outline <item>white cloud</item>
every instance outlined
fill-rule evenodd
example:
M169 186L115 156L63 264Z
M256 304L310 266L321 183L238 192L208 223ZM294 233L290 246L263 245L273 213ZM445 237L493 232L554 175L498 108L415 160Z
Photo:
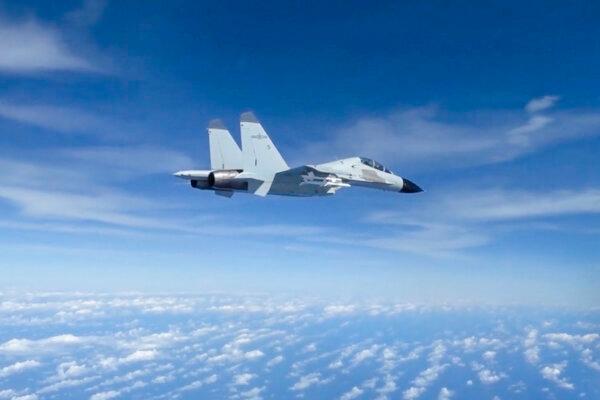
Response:
M395 392L397 390L397 386L395 380L393 376L389 374L386 374L384 378L384 382L383 386L376 389L376 390L382 397L386 398L388 394Z
M536 364L539 362L540 358L539 354L540 350L538 346L537 347L538 331L535 329L529 329L526 337L523 342L525 348L524 355L527 362L531 364Z
M26 360L24 361L20 361L0 369L0 378L19 373L26 370L38 367L42 364L36 360Z
M454 391L452 391L445 387L442 387L438 395L438 400L449 400L453 397L454 393Z
M311 343L307 345L306 345L304 349L305 352L313 352L317 350L316 344L315 343Z
M524 353L526 361L532 364L536 364L538 363L540 359L539 352L539 347L535 346L536 347L531 347L526 349Z
M525 109L528 113L533 113L549 109L549 108L553 107L560 98L559 96L553 95L545 95L545 96L537 98L532 99L526 104Z
M198 380L194 381L181 387L179 387L178 391L181 392L196 390L204 386L204 381L202 380Z
M301 391L306 389L314 385L322 383L321 377L321 373L310 373L299 378L299 379L291 388L291 390L296 391Z
M255 400L261 400L262 398L263 397L259 395L265 390L265 387L254 387L254 388L244 391L240 393L240 396L246 399Z
M4 389L0 390L0 399L9 399L15 397L16 397L16 392L12 389Z
M553 111L544 116L532 114L521 109L486 111L478 110L460 114L452 114L435 107L417 107L394 111L384 116L368 116L359 118L336 130L333 136L326 142L309 144L302 154L309 154L310 158L325 161L333 154L341 156L367 155L386 164L392 164L403 169L436 168L442 164L454 167L499 162L513 159L551 144L599 134L600 122L600 112L583 110ZM534 100L529 109L547 109L554 103L550 95L545 101Z
M0 60L0 72L27 74L49 71L104 72L102 68L98 67L97 63L91 61L73 51L62 33L54 27L40 22L32 18L21 21L8 21L6 17L0 16L0 52L2 56Z
M57 392L64 389L71 388L87 384L99 378L97 376L93 376L91 377L87 377L79 379L64 379L43 387L36 392L39 394L45 394L50 393Z
M491 240L485 232L470 226L461 226L455 223L447 223L441 219L448 217L439 217L439 221L435 221L437 213L429 214L423 209L418 212L428 216L421 220L408 220L403 216L386 212L375 212L367 217L367 222L390 225L396 225L402 229L397 232L388 233L384 236L368 237L354 243L389 250L439 257L455 256L458 251L487 244ZM439 212L439 199L437 199Z
M12 339L0 344L0 353L16 354L20 354L44 352L51 352L70 346L75 346L87 342L90 338L76 336L71 334L64 334L36 340L24 339Z
M130 211L136 204L145 204L146 200L132 196L120 194L114 192L89 194L26 188L22 187L0 186L0 197L18 205L26 215L34 217L57 218L84 221L94 221L109 224L133 227L160 228L162 224L156 219L133 215Z
M284 360L284 357L282 355L278 355L267 362L267 367L272 367L280 363Z
M532 220L555 218L572 215L585 215L600 214L600 188L581 188L577 190L559 190L541 191L490 189L471 190L463 191L461 196L450 194L452 190L443 191L420 202L418 208L408 209L402 212L381 210L372 212L365 218L365 222L386 226L386 233L364 234L359 238L345 238L342 232L330 241L343 245L356 245L436 257L455 257L460 255L462 251L484 246L490 243L504 230L531 229ZM516 221L523 221L522 227L516 226ZM494 225L484 223L492 221Z
M541 192L491 190L466 193L460 202L447 198L443 202L442 206L446 212L452 213L453 216L468 220L504 220L579 214L600 213L600 189L590 189L573 191L561 190L557 191Z
M478 376L480 380L482 383L487 385L496 383L501 380L504 376L503 374L500 374L492 371L488 369L483 369L478 372Z
M352 363L356 365L361 363L367 359L375 357L378 347L379 346L375 345L367 349L362 350L356 353L352 359Z
M80 365L75 361L71 361L67 362L60 363L57 367L57 379L61 380L80 376L88 372L89 368L84 365Z
M120 395L120 391L110 390L108 391L107 391L96 393L91 396L90 395L90 400L109 400L117 397Z
M255 374L247 373L243 373L241 374L235 375L233 378L234 382L233 382L235 386L242 385L248 385L252 379L256 377L256 375Z
M260 350L256 349L246 352L244 355L247 360L255 360L264 356L264 353Z
M355 311L355 306L350 304L348 305L329 305L325 307L324 308L324 313L328 316L333 316L340 315L349 314Z
M403 392L403 399L406 400L412 400L416 399L422 395L424 393L425 389L424 387L414 387L414 386L409 388Z
M18 104L4 100L0 100L0 117L21 123L52 131L70 134L93 134L101 137L110 138L118 138L115 134L115 130L120 130L110 118L97 115L81 109L60 106L31 104Z
M119 360L122 363L133 363L143 361L147 361L155 359L158 355L158 351L153 349L149 350L138 350Z
M446 348L442 343L438 342L436 342L433 348L428 356L428 361L433 364L437 364L442 358L445 354L447 349Z
M517 146L526 146L530 144L531 138L530 134L541 130L548 125L552 123L553 119L549 117L536 115L531 117L525 124L514 128L508 131L508 142Z
M560 342L568 344L573 346L584 345L588 345L594 342L600 338L600 334L595 333L580 335L574 335L562 332L563 333L549 333L542 336L546 339L551 342Z
M117 174L128 176L135 176L162 173L169 173L192 166L195 162L192 158L180 152L167 148L139 145L141 146L110 146L80 147L76 149L67 149L58 152L66 157L77 161L94 164L95 169L101 166L104 168L109 168Z
M419 387L427 387L436 380L443 371L447 368L448 364L440 365L435 364L431 366L423 371L413 380L413 384Z
M403 392L403 396L404 400L414 400L421 396L432 383L437 380L439 376L448 366L448 364L441 365L437 363L442 356L438 356L441 350L436 351L434 347L433 357L430 357L430 362L435 363L420 373L412 382L413 386ZM445 347L441 352L442 355L445 351Z
M584 364L590 368L596 371L600 372L600 362L597 361L593 359L593 353L591 349L587 348L582 351L581 355L581 359Z
M358 397L364 393L364 390L363 390L356 386L355 385L352 389L347 392L344 393L340 398L340 400L350 400L354 399Z
M561 377L561 376L567 364L565 361L561 363L557 363L545 366L541 368L540 372L543 378L555 383L558 387L569 390L573 390L575 386L566 379Z
M36 351L45 343L75 342L80 344L60 347L63 352L39 374L40 378L31 389L11 393L9 397L33 393L41 397L51 395L58 398L67 392L80 397L98 395L97 399L115 390L119 398L131 397L129 390L150 385L154 395L164 394L164 398L174 398L194 389L200 397L214 391L204 385L217 382L217 373L231 377L220 386L239 399L271 397L270 388L288 388L295 397L307 396L305 390L319 391L326 382L334 381L340 399L364 398L402 398L411 400L422 398L454 399L459 395L443 385L443 374L464 370L464 365L442 363L464 350L473 352L462 359L473 359L474 376L482 380L482 386L472 385L473 395L490 390L485 384L505 382L510 393L528 393L534 386L519 384L510 384L503 373L491 369L486 364L497 365L504 351L518 356L520 351L538 346L544 349L544 358L552 359L571 349L562 347L545 347L546 341L581 343L580 363L573 363L573 380L565 378L566 364L543 364L536 368L547 383L552 382L566 389L577 386L581 379L577 369L593 368L598 338L566 323L558 322L553 326L566 328L547 337L533 329L525 330L522 338L504 330L503 312L494 307L489 325L479 325L475 331L466 331L459 336L449 330L431 343L427 337L406 340L404 336L385 335L385 326L394 321L394 304L371 302L355 304L354 312L357 317L338 330L309 329L323 322L324 302L303 302L305 308L297 307L293 312L306 317L286 319L290 312L280 311L273 305L281 300L262 297L238 299L221 294L201 296L179 295L71 295L55 294L42 296L7 297L0 293L0 318L5 324L14 315L26 315L33 319L63 311L97 310L104 313L92 313L82 324L96 327L107 336L49 340L45 338L0 345L21 351ZM375 357L377 363L363 380L344 387L349 370L332 370L315 370L333 360L343 360L346 366ZM181 303L193 310L191 314L174 313L165 318L144 318L143 309L160 305ZM293 365L276 386L264 366L272 359L283 360L284 356ZM252 307L257 301L266 312L240 319L238 314L218 309L219 305ZM456 308L426 306L414 308L410 318L430 318L439 315L438 311L458 312ZM245 358L248 349L257 344L265 344L265 353L274 352L279 356L263 357L264 363L257 364ZM424 359L429 364L412 376L405 375L413 369L401 367L403 359ZM371 333L365 333L353 324L366 318L374 322ZM227 354L227 364L220 365L207 362L209 357ZM306 343L316 343L319 354L303 352ZM34 358L12 352L7 359L23 361ZM328 339L345 332L354 332L342 342ZM109 366L122 367L124 371L100 368L105 360ZM213 316L210 326L200 317L206 312ZM516 357L515 369L526 365L524 358ZM400 389L395 385L398 379L410 382ZM494 352L487 364L479 356ZM520 331L527 322L522 322L513 328ZM168 330L153 332L161 324ZM53 327L55 323L45 320L44 326ZM386 360L393 362L389 369L384 368ZM375 308L382 312L374 316L370 312ZM176 376L181 385L172 385ZM125 360L142 364L123 364ZM75 328L76 322L65 322Z

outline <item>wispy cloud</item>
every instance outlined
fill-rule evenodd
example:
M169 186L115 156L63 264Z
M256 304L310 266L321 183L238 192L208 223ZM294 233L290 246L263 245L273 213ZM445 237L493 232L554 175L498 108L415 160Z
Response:
M63 33L57 28L51 25L42 23L34 18L30 18L19 21L9 21L6 16L0 15L0 56L0 72L8 73L29 74L52 71L92 72L96 73L105 72L104 68L100 67L97 63L80 54L76 53L69 44Z
M560 98L559 96L553 95L546 95L541 97L532 99L526 104L525 109L528 113L533 113L545 110L553 107Z
M505 229L532 229L531 222L522 226L513 225L517 221L528 221L541 218L555 218L572 215L588 215L600 213L600 189L589 188L582 190L535 191L491 189L463 191L460 196L444 194L433 195L418 207L401 212L380 210L367 215L365 222L388 227L381 235L360 238L361 244L384 249L434 256L457 256L460 251L485 245L494 241L495 237Z
M444 200L446 212L450 212L454 216L467 220L482 220L486 221L520 219L539 217L546 217L576 214L593 214L600 213L600 189L590 188L581 190L535 191L516 191L494 190L465 193L461 196L460 200L448 198Z
M319 373L311 373L300 377L299 379L291 388L292 391L302 391L307 389L311 387L311 386L323 384L329 381L322 379L321 374Z
M157 174L158 173L169 174L177 170L190 167L195 164L191 157L181 152L167 148L142 145L137 146L108 146L80 147L72 149L58 150L59 153L76 162L81 162L87 164L92 164L96 167L111 168L113 176L129 176Z
M533 99L523 108L496 110L477 110L461 113L445 111L437 106L416 107L400 109L383 116L370 116L360 117L335 130L332 136L320 143L310 143L302 153L323 162L334 155L343 156L363 155L376 158L385 163L400 167L429 168L444 165L460 166L493 163L510 160L552 144L600 134L600 111L583 109L551 110L558 96L546 96L539 99Z
M86 27L95 24L102 16L107 5L107 0L83 0L81 7L67 13L64 18L66 22L75 26Z
M46 190L40 190L17 187L4 186L0 188L0 197L18 205L24 214L35 217L58 218L85 221L92 221L136 227L160 227L162 223L154 219L138 216L131 212L139 205L149 204L145 199L122 194L112 193L81 194Z
M46 105L27 103L19 103L5 99L0 99L0 117L5 119L59 133L75 135L92 135L99 138L127 141L135 136L136 130L124 123L115 122L116 118L102 115L79 108L59 105Z
M407 222L399 225L399 229L396 232L373 238L365 239L364 244L372 247L402 252L433 256L436 257L456 257L458 251L470 248L477 247L487 244L490 240L487 234L474 228L464 227L457 225L434 223L421 223Z

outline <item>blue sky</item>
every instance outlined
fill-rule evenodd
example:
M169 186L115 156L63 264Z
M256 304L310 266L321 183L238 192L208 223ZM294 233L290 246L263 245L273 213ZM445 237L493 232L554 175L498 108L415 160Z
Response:
M325 5L180 2L22 2L0 2L0 281L3 288L55 290L277 292L354 297L378 297L421 302L523 303L600 306L600 217L600 91L599 6L593 2L570 2L547 9L545 2L473 4L424 2L418 4L329 2ZM427 191L414 197L362 190L341 191L333 198L302 199L237 195L230 200L190 189L169 174L177 169L208 167L206 124L210 118L222 117L237 137L238 114L254 109L289 164L298 165L354 155L372 157L421 185Z

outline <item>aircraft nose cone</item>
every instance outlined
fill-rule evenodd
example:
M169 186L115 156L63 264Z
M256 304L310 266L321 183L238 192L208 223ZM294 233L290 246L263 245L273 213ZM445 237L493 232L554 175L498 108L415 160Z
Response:
M403 186L401 190L399 191L402 193L416 193L424 191L417 185L411 181L405 178L401 178L403 179Z

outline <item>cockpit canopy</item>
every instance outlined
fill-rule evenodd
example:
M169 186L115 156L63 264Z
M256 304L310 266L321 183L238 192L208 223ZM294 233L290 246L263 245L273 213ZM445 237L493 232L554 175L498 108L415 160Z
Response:
M385 167L381 164L376 161L373 160L368 158L360 157L360 161L364 164L386 173L393 174L393 172L389 169Z

